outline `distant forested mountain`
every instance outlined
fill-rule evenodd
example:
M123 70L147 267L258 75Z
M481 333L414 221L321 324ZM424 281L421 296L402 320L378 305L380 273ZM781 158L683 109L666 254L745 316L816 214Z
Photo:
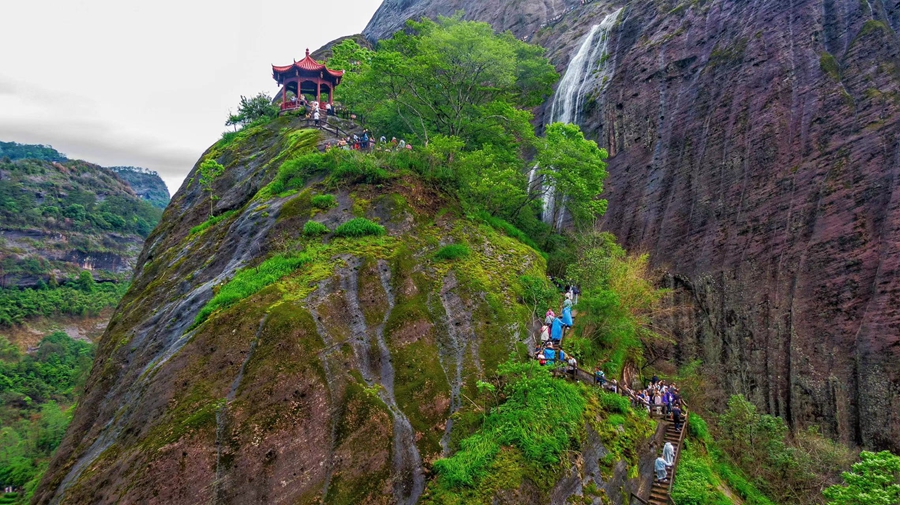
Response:
M149 202L155 207L163 209L168 205L170 199L170 195L165 184L156 172L144 168L136 167L117 166L108 168L120 176L140 197Z
M105 306L115 306L128 280L144 240L160 220L162 211L140 197L115 172L86 162L74 160L62 163L33 159L10 161L3 159L0 163L0 327L24 323L33 316L82 316L95 314Z
M11 160L32 159L61 162L67 161L66 156L48 145L39 145L21 144L14 142L4 142L0 141L0 158L6 157Z

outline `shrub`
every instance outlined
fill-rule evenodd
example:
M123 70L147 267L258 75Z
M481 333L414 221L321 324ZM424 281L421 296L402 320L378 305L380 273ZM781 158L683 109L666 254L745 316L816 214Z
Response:
M217 310L227 308L244 299L258 292L288 275L301 266L311 261L313 257L309 252L293 255L279 255L272 257L255 267L248 267L238 271L230 281L220 288L218 292L201 310L195 318L195 325L199 325Z
M502 446L510 446L518 448L527 460L541 466L558 464L561 456L580 427L579 421L587 403L576 386L567 382L553 379L548 369L531 361L525 363L509 362L499 365L498 372L505 381L503 391L506 401L487 414L481 429L461 442L459 451L451 457L435 461L434 468L445 487L473 486L482 478L486 476L494 459Z
M510 223L504 220L491 215L485 211L480 211L474 216L478 219L510 237L520 241L538 251L541 250L536 243L523 232Z
M231 210L217 216L211 217L204 222L194 227L190 230L189 234L192 235L200 233L213 226L219 222L227 219L236 214L237 210Z
M313 237L326 234L331 231L324 225L318 222L310 220L305 223L303 230L303 234L309 237Z
M599 394L601 404L606 411L613 413L619 413L624 414L629 412L631 405L629 400L625 397L617 394L600 391Z
M339 226L334 232L336 236L344 237L383 236L386 232L384 227L364 218L355 218Z
M450 244L440 249L435 255L435 259L440 260L454 260L467 257L470 255L470 250L465 244Z
M337 206L337 202L334 196L330 194L323 194L311 197L311 205L319 209L326 210L331 208Z

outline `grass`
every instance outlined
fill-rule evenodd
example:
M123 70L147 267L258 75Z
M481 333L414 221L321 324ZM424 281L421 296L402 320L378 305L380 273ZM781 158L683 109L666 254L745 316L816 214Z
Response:
M311 203L313 207L323 210L326 210L337 206L337 202L334 195L328 194L323 194L311 197Z
M196 226L191 229L189 234L193 235L201 233L218 223L231 217L237 213L237 210L231 210L217 216L210 217L207 221Z
M312 261L314 257L311 253L287 254L279 254L266 260L258 266L245 268L237 272L231 280L219 289L215 296L204 306L195 318L195 326L203 323L210 315L219 310L227 308L244 299L258 292L293 272L298 268Z
M384 227L373 222L365 218L354 218L335 229L335 235L339 237L353 237L376 236L384 235L386 231Z
M467 246L463 244L450 244L440 249L435 255L435 260L454 260L470 256L471 252Z
M327 234L331 231L326 227L326 226L318 222L310 220L305 223L303 230L303 234L308 237L314 237Z
M530 238L523 232L510 223L504 220L491 215L484 211L479 211L474 217L481 221L502 232L508 236L521 242L540 252L541 248Z
M532 361L524 363L508 362L499 366L499 374L508 380L503 390L507 400L486 415L481 429L461 441L459 451L451 457L435 461L434 468L440 479L440 485L445 488L473 487L482 479L488 476L492 464L502 447L512 447L520 450L526 459L539 466L548 466L558 463L562 454L569 446L571 439L581 427L579 421L587 403L576 385L552 378L548 369Z

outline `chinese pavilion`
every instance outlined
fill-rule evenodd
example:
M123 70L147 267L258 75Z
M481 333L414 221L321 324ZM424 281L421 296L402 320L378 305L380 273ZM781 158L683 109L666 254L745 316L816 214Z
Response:
M327 93L328 103L333 105L333 89L340 84L344 72L339 70L331 70L311 57L307 48L305 58L287 66L273 66L273 77L282 88L282 109L293 107L287 100L287 92L291 91L296 97L306 93L315 95L320 107L325 109L325 103L322 99L322 94Z

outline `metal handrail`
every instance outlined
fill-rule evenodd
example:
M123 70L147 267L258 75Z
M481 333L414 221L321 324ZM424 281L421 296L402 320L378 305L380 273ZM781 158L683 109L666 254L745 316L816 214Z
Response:
M636 499L645 505L649 505L649 502L646 501L636 494L637 493L631 492L631 497L632 499Z

